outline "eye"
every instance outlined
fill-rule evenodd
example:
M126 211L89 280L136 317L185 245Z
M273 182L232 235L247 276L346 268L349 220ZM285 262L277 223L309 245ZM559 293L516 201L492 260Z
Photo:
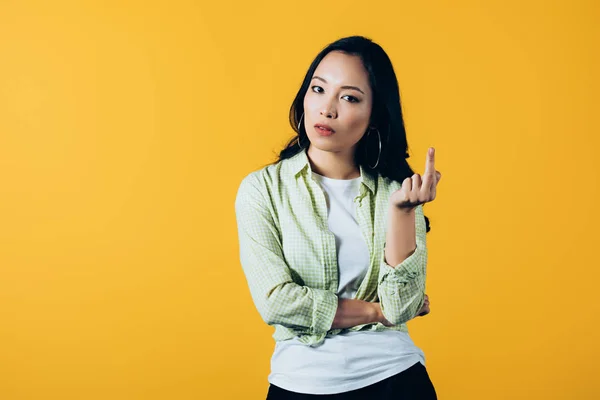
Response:
M322 93L314 89L317 88L323 90L320 86L315 86L317 85L313 86L310 88L314 91L312 92Z
M352 103L356 103L360 101L356 98L356 97L348 95L342 97L347 98L348 98L348 101Z

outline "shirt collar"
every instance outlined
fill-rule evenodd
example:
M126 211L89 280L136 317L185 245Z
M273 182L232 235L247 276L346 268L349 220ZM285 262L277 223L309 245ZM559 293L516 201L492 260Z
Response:
M306 150L302 150L297 154L286 160L284 160L287 164L288 171L296 178L300 173L306 170L310 172L312 171L307 154L306 155ZM375 193L375 181L374 177L371 172L367 171L362 165L359 165L361 176L361 182L373 193Z

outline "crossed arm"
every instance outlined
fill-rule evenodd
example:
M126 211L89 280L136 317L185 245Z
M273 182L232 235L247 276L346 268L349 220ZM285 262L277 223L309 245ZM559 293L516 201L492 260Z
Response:
M281 244L277 233L278 229L265 203L259 181L252 176L242 182L235 203L240 245L240 254L243 267L254 303L262 318L269 325L277 324L288 327L300 329L310 334L324 333L331 329L352 327L361 324L381 322L387 325L399 325L417 316L422 310L425 303L424 291L426 254L424 224L422 209L416 208L412 218L404 218L405 224L416 224L416 248L405 260L394 266L387 263L387 251L385 259L382 251L380 274L378 282L378 292L380 303L374 303L353 299L341 299L331 291L299 285L292 279L290 270L285 261ZM388 238L394 234L388 231Z
M380 303L376 303L353 299L338 299L338 305L335 317L331 329L346 328L364 324L379 322L387 326L393 326L393 324L386 319L382 313ZM424 303L416 316L424 316L430 313L428 296L425 295Z

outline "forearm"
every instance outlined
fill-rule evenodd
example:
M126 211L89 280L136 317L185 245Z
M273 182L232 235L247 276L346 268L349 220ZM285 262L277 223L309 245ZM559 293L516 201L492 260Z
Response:
M399 264L411 255L415 251L416 247L415 216L415 209L407 212L396 207L391 204L388 214L388 227L386 235L385 260L390 266L395 266Z
M363 324L379 322L378 317L378 313L374 303L361 300L339 298L337 310L331 329L338 329L347 328Z
M379 280L378 293L384 317L391 322L397 325L414 318L423 304L426 275L427 251L425 235L426 231L425 222L422 207L418 207L407 214L402 210L389 210L387 240L383 257L384 261L381 265Z

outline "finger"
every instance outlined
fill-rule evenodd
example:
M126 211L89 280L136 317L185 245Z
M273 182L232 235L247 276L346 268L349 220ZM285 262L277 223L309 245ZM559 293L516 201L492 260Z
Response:
M430 193L431 199L435 199L437 194L437 186L441 178L441 174L439 171L435 171L435 181L433 185L431 186Z
M433 174L435 171L435 149L431 146L428 151L426 162L425 174Z
M410 198L410 196L412 188L412 179L408 177L409 178L405 178L402 184L402 188L404 192L405 197L408 201Z
M435 151L432 146L428 151L425 170L423 178L423 188L429 189L432 185L435 178Z
M409 196L410 202L414 204L419 202L419 194L421 187L421 176L418 174L413 174L411 178L412 185L412 189Z

